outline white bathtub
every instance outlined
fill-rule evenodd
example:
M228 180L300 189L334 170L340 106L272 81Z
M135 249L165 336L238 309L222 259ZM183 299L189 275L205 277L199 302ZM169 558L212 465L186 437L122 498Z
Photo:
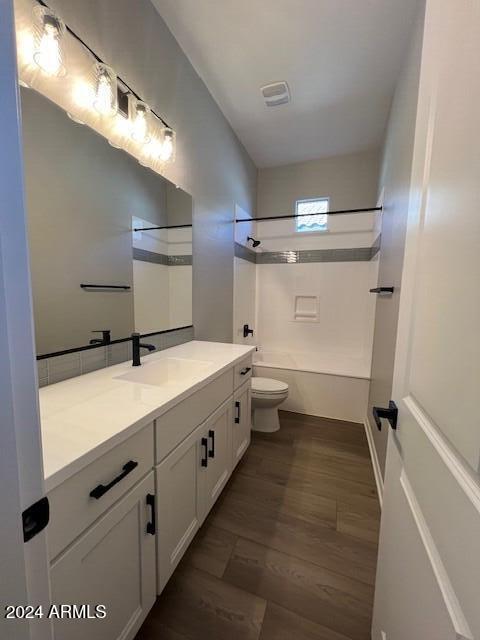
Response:
M281 409L305 414L358 422L364 422L367 408L370 372L370 363L364 359L332 354L259 351L254 354L254 374L258 376L277 379L289 383L289 398L281 405Z

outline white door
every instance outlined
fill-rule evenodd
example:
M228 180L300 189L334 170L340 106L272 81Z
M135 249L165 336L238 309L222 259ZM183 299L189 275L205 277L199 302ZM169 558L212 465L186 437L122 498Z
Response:
M235 467L242 457L250 444L251 436L251 387L250 382L243 386L234 395L234 412L232 427L232 449L233 467Z
M200 470L204 503L204 516L206 516L221 493L231 473L231 424L232 420L231 403L230 398L213 413L204 425L203 437L207 439L207 466Z
M21 148L13 11L12 0L1 0L0 5L0 199L0 484L1 488L0 509L0 637L12 640L32 638L46 640L51 638L51 624L43 619L17 621L5 619L5 605L49 605L48 563L44 530L24 545L21 514L28 507L42 498L44 494L39 422L37 403L36 372L27 237L26 239L23 187L23 168Z
M405 257L402 285L393 392L399 412L397 431L392 431L385 420L383 427L390 429L372 636L373 640L452 640L480 638L480 481L479 476L480 442L479 398L480 386L480 39L480 0L427 0L427 5Z
M152 506L146 497L154 495L154 471L129 492L56 560L51 569L52 595L54 604L73 604L78 606L82 619L60 619L54 621L55 640L82 640L88 636L97 640L130 640L135 636L156 599L155 535ZM98 604L104 607L105 616L96 617ZM88 611L80 609L83 605L89 607Z
M200 470L205 469L208 462L208 441L202 424L156 467L157 521L158 594L160 594L189 545L203 520L204 514L204 500Z

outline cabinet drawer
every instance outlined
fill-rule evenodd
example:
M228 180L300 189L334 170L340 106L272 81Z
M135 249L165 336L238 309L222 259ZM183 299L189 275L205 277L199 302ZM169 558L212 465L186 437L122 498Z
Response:
M75 620L66 618L54 620L54 636L56 640L129 640L133 639L155 601L156 595L155 552L155 536L148 531L152 516L151 508L147 503L147 495L154 495L154 475L153 470L82 535L51 566L52 601L58 605L63 603L89 606L92 614L99 603L106 607L106 618Z
M234 389L238 388L246 382L252 375L252 357L250 354L249 356L236 365L234 369Z
M186 399L156 420L156 463L160 462L200 424L205 420L232 394L233 376L233 369L231 369Z
M154 465L154 452L153 425L149 425L136 434L101 457L54 489L48 495L50 506L50 523L48 529L49 558L54 558L148 472ZM97 491L98 498L90 497L90 492L100 485L105 489Z

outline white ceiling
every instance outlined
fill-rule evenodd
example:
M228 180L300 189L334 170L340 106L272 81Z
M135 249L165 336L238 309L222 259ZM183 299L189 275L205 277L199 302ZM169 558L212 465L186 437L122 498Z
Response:
M392 96L414 18L417 0L151 0L156 7L258 167L274 166L357 151L381 144ZM265 107L260 90L261 85L280 80L288 81L292 97L292 103L274 108Z

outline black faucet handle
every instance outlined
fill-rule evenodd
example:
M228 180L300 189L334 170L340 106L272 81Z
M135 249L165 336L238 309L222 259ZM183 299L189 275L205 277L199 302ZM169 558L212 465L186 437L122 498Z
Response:
M105 344L109 344L111 341L111 330L109 329L103 329L101 330L93 330L92 333L101 333L102 335L102 343Z

